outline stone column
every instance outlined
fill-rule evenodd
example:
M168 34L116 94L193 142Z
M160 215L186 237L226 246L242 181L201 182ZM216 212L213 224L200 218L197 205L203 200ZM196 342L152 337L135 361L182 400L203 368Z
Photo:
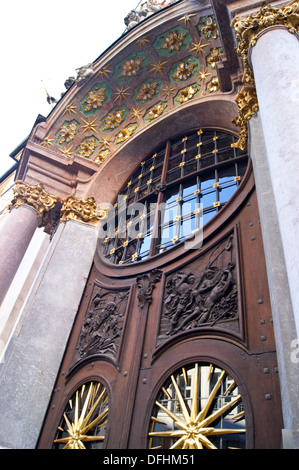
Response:
M0 369L0 448L21 449L35 449L66 346L80 302L93 259L98 237L98 222L105 215L105 211L98 211L93 198L81 201L71 196L62 201L61 219L20 317L18 324L8 345Z
M237 50L243 62L244 70L244 85L236 100L239 107L240 115L235 121L241 130L240 146L244 145L247 138L247 121L249 121L250 140L249 148L253 163L264 242L279 367L284 423L286 429L282 430L283 446L299 448L299 413L297 400L299 377L298 369L299 305L299 272L298 268L299 252L298 240L299 236L299 174L297 170L299 142L298 126L299 118L299 95L298 91L299 63L299 44L297 35L299 24L299 3L293 0L279 9L265 3L259 11L246 17L233 19L232 25L236 32L238 44Z
M11 212L4 221L1 227L0 236L0 305L5 296L16 273L26 251L33 235L37 227L43 223L43 218L48 211L53 208L59 198L51 196L46 192L41 184L35 186L31 186L22 182L16 182L14 189L14 197L10 206Z
M299 118L299 44L298 37L292 34L283 26L274 26L263 31L259 36L256 44L250 51L250 57L254 74L261 120L267 153L280 230L283 246L297 332L299 338L299 271L298 267L299 257L299 175L298 168L299 146L299 134L298 130Z

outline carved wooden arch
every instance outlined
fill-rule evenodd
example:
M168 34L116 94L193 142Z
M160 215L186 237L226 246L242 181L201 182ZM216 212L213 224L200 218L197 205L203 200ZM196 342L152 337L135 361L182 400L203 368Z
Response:
M177 343L171 350L166 352L164 358L161 357L161 362L168 365L162 370L158 364L152 366L151 382L151 388L147 397L147 405L145 410L143 420L139 414L142 430L139 435L143 437L139 442L140 447L147 448L148 440L148 433L150 424L151 416L156 399L165 381L174 373L181 368L195 363L202 364L212 364L227 372L235 381L240 393L245 412L246 420L246 448L254 448L254 419L252 407L252 400L246 384L246 369L241 370L237 361L230 361L229 358L231 352L226 342L218 341L219 345L223 345L222 351L224 352L224 357L220 357L213 348L210 343L211 339L200 340L195 337L181 343ZM193 342L193 351L186 355L186 351L190 350L190 346ZM234 354L236 354L240 348L234 348ZM247 357L247 353L242 350L242 355ZM138 394L137 396L137 407L138 405ZM137 438L135 435L132 441ZM217 340L212 340L216 344Z

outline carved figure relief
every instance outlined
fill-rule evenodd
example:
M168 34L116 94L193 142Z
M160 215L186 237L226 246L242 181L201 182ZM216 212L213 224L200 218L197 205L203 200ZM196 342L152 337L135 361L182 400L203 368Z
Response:
M239 314L238 309L238 292L236 278L236 264L234 260L233 239L232 235L225 243L218 246L204 262L198 261L196 267L192 265L188 266L188 269L179 271L169 277L166 281L159 336L168 337L183 331L206 326L212 327L221 322L221 326L225 323L238 319ZM226 326L225 327L236 329L236 325Z
M86 313L81 329L77 347L80 358L95 354L111 354L115 356L117 352L123 327L129 292L128 290L124 291L108 291L97 286L93 292L90 305Z

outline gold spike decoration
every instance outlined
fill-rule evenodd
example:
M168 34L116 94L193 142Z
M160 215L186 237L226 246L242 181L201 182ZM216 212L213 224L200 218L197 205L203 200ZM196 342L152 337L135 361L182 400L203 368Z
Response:
M81 449L98 448L101 443L105 438L105 428L107 421L109 408L108 403L108 396L106 388L102 384L90 382L88 387L84 385L76 391L71 403L75 401L74 406L68 406L63 415L62 423L59 425L58 430L54 443L56 448L71 449Z
M218 437L245 433L245 415L243 410L239 411L242 407L241 398L235 383L229 388L226 383L232 380L225 371L215 366L196 363L183 368L177 373L172 375L168 381L163 387L160 396L156 401L149 429L149 442L150 448L163 448L170 443L169 449L218 449L217 445L222 442ZM186 379L187 375L191 378L190 389L190 397L184 396L187 385ZM166 397L171 396L171 399L165 400L165 389L174 391L171 395L168 391ZM164 421L166 430L160 428ZM242 423L236 424L238 419L242 419ZM156 430L156 423L159 423L159 430ZM210 375L213 369L213 377ZM213 388L211 382L213 378Z

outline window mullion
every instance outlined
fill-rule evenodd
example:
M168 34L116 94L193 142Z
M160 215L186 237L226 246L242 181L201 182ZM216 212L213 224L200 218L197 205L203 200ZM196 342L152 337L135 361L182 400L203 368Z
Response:
M153 234L152 238L149 252L149 256L153 256L156 252L156 247L160 240L161 236L161 228L160 230L161 222L161 206L164 201L164 196L162 191L159 191L157 199L157 203L153 227ZM170 141L167 141L164 158L162 171L160 183L166 183L167 179L167 173L168 165L170 150Z

